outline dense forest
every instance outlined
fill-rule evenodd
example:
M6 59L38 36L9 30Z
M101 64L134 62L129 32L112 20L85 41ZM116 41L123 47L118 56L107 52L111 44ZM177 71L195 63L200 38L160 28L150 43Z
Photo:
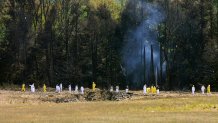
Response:
M118 85L123 89L127 85L132 89L141 89L143 84L152 85L159 85L161 89L171 90L188 88L193 84L197 86L210 84L214 88L218 88L218 0L0 0L0 85L6 83L11 84L34 83L38 85L46 84L53 87L58 83L62 83L66 86L69 84L90 87L92 82L96 82L98 88L107 88L111 85Z

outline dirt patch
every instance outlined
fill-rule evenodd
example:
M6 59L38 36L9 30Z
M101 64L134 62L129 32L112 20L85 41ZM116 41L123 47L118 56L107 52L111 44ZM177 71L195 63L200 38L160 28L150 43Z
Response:
M49 102L62 103L77 102L79 101L78 96L72 94L68 94L64 96L50 95L52 94L49 95L44 97L40 97L40 101L41 100L44 102Z
M126 93L125 91L120 91L119 93L107 91L108 90L101 90L97 89L96 91L92 91L91 89L85 89L85 93L84 94L76 93L69 93L68 91L64 91L60 93L50 92L52 91L48 92L45 93L37 91L36 93L27 92L13 91L0 90L0 104L26 104L24 103L30 104L47 103L64 103L77 102L98 101L112 101L133 100L141 100L141 99L145 100L149 100L165 98L184 98L188 97L211 96L218 96L218 94L217 93L213 93L209 95L205 94L205 95L198 93L194 95L188 92L161 92L159 95L155 94L148 94L144 95L142 91L130 91L130 93Z
M112 101L119 101L128 99L132 99L131 98L133 94L134 93L117 92L119 93L107 91L96 91L94 92L89 92L86 98L87 101L103 101L107 100Z
M124 100L129 99L131 98L133 94L132 93L118 92L120 93L105 91L101 90L93 91L89 91L91 90L87 91L86 90L85 94L72 94L68 93L60 94L52 94L40 97L40 101L41 100L44 102L49 102L62 103L75 102L92 101L120 101Z

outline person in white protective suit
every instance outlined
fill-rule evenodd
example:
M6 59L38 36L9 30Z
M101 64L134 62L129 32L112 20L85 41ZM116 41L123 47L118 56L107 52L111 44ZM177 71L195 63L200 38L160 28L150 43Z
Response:
M206 93L205 92L205 88L206 89L204 85L202 85L201 90L202 94Z
M157 87L157 95L159 95L160 94L159 87L158 85Z
M78 85L76 85L75 88L75 93L78 93Z
M28 85L31 87L31 92L34 93L35 92L35 88L34 83L32 85Z
M192 93L194 96L195 92L195 86L193 84L192 89Z
M118 94L119 90L119 86L116 86L116 91Z
M72 90L71 85L70 84L68 87L69 91L70 94Z
M143 87L143 94L147 94L147 90L146 83Z
M60 87L57 83L56 88L56 92L59 93L60 93Z
M129 87L127 85L126 87L126 93L130 92L129 91Z
M62 93L63 88L62 83L60 83L60 90Z
M113 92L113 86L111 86L110 91L111 92Z
M84 94L84 87L82 85L80 89L81 90L81 94Z

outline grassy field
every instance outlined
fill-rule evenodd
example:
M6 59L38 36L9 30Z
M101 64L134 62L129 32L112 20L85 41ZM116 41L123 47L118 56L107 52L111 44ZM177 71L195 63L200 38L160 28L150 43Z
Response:
M185 122L218 123L218 95L212 95L210 96L189 96L173 97L157 98L143 98L123 101L115 102L117 101L85 102L63 103L60 104L43 102L44 103L15 103L11 104L5 103L0 103L0 123L129 123L168 122L172 123L177 122ZM0 101L1 101L4 96L0 96Z

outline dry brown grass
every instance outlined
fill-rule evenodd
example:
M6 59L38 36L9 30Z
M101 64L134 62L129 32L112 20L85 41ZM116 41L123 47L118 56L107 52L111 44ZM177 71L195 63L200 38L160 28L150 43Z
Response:
M58 104L54 103L30 102L24 103L20 102L16 103L0 103L0 123L129 123L168 122L174 123L175 122L199 122L206 123L214 122L214 123L218 122L218 95L212 95L210 96L169 96L167 97L161 96L161 98L153 98L143 97L136 99L124 101L116 102L107 101L101 102L81 102ZM0 96L0 101L7 97L6 94L11 95L6 92Z

